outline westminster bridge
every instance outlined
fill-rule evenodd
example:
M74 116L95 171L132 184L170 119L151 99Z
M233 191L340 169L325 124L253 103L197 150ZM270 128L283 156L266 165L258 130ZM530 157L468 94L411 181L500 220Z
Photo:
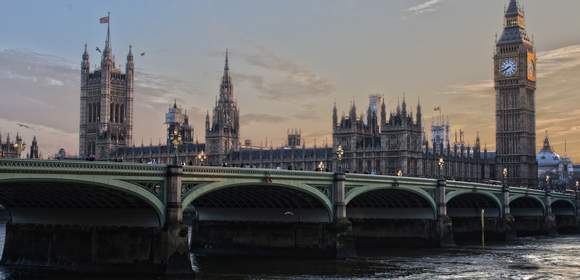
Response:
M130 267L146 271L173 273L190 272L190 255L228 255L237 254L280 255L305 254L309 256L346 257L355 255L357 250L384 245L439 246L451 245L460 240L479 239L483 226L486 239L509 239L518 235L545 234L577 230L579 201L576 195L513 187L436 179L316 172L188 166L154 165L104 162L24 160L0 160L0 215L6 224L6 243L2 261L4 265L49 267L88 271L117 270Z

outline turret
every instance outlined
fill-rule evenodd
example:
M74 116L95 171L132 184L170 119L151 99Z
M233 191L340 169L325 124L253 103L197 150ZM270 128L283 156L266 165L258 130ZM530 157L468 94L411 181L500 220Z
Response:
M126 71L127 75L133 75L134 67L134 57L132 53L132 45L129 45L129 51L127 56Z
M206 132L209 132L210 130L210 121L209 112L210 111L206 112L206 117L205 122Z
M416 122L418 126L422 126L422 110L420 102L420 98L418 101L417 108L416 118Z
M87 49L87 44L85 44L84 47L84 51L82 56L81 69L81 87L85 87L86 86L90 71L90 66L89 55Z
M335 101L333 108L332 123L333 121L332 126L333 130L337 125L338 121L337 110L336 103Z
M352 120L350 121L355 121L357 117L356 109L356 105L354 99L353 100L352 104L349 114L349 118Z
M84 79L86 74L87 76L90 71L90 60L89 55L87 49L87 45L85 42L84 47L84 51L82 55L81 70L81 74L82 72L81 78L82 76Z
M39 159L39 152L37 140L36 136L34 136L33 139L30 150L29 157L31 159Z
M386 123L387 122L386 115L386 107L385 102L383 97L381 108L381 127L383 127Z
M407 109L406 102L405 93L403 96L403 99L401 111L403 117L406 118L407 116Z

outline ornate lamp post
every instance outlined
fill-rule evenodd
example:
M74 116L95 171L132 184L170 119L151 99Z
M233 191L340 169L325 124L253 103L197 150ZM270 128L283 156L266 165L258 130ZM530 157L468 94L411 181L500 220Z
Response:
M398 177L402 177L403 175L403 174L402 170L398 170L396 174Z
M443 171L444 165L445 163L443 158L439 158L438 162L437 162L439 173L439 179L442 179L443 177Z
M13 146L14 151L16 154L16 158L20 158L20 154L25 150L26 144L25 144L21 142L17 142L19 143L14 143Z
M546 175L545 180L546 184L545 185L545 191L550 191L550 175Z
M507 186L508 170L509 169L504 167L502 171L503 179L503 185L506 186Z
M344 150L341 144L337 147L336 154L338 162L338 171L339 173L342 172L342 162L344 154Z
M322 161L320 161L318 165L318 170L322 172L324 172L326 167L325 166L324 162Z
M509 191L509 187L507 182L508 178L508 168L504 167L502 171L503 178L502 187L502 193L510 192Z
M169 136L169 141L173 146L175 151L174 158L174 164L177 165L179 164L178 153L178 148L181 143L182 143L182 139L181 134L177 126Z
M203 149L197 156L198 161L199 161L201 166L203 166L204 162L207 158L207 157L204 152Z

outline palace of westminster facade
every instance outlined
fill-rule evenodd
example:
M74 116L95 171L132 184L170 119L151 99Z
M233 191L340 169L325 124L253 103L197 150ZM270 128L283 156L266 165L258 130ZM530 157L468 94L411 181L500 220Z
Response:
M170 162L174 156L174 146L171 142L178 133L182 144L177 145L179 161L183 164L302 170L323 170L334 171L339 168L336 151L340 149L345 151L339 167L346 172L427 177L435 177L439 175L438 161L442 158L445 164L443 176L457 180L472 181L500 180L503 168L509 169L508 181L512 185L537 186L537 171L535 137L535 115L536 61L533 43L526 34L524 14L516 0L511 0L506 10L503 34L497 41L494 60L496 99L496 134L497 152L490 152L481 146L479 138L470 146L463 142L463 134L451 144L449 137L449 122L442 120L432 123L432 142L426 140L421 105L417 103L414 115L404 98L393 112L387 112L384 101L378 96L370 96L366 116L358 113L354 102L348 114L339 117L335 105L332 112L333 144L321 147L306 147L298 131L289 132L287 145L277 148L252 146L249 142L242 144L240 140L240 114L234 93L233 80L230 74L227 50L225 65L218 97L212 114L207 115L205 121L205 143L193 142L193 131L186 113L175 104L166 115L168 139L167 144L132 146L132 115L134 68L132 53L129 48L125 74L116 68L111 49L108 29L106 46L102 54L101 69L90 72L88 55L85 50L82 62L80 144L80 157L101 160L120 160L133 162L156 163Z

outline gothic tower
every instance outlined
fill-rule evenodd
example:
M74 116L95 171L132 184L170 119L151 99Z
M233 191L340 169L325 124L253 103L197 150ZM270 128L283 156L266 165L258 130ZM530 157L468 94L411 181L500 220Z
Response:
M225 63L223 76L221 81L219 97L215 104L211 124L209 113L206 117L206 140L208 159L209 165L219 165L226 164L225 159L228 153L238 149L239 145L239 112L234 94L232 80L229 71L228 51L226 50Z
M38 144L36 136L34 136L33 139L30 149L29 159L39 159L39 151Z
M134 85L134 60L130 45L127 60L125 74L116 66L112 52L110 36L110 27L107 21L107 36L101 59L100 69L90 72L90 62L86 44L82 57L81 70L80 139L79 156L83 158L108 159L112 151L118 148L129 146L132 142L132 112Z
M496 95L496 114L497 174L502 174L503 167L508 169L508 181L509 185L535 187L537 183L537 165L535 156L536 152L535 115L536 65L536 56L533 45L526 32L525 25L525 15L517 0L511 0L505 13L505 20L503 33L496 43L496 49L494 59L494 75Z

